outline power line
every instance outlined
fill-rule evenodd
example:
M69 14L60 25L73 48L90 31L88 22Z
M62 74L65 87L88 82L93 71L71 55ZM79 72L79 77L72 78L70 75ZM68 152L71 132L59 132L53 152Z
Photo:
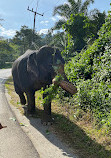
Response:
M30 5L35 1L33 0L28 4Z
M53 9L53 7L50 8L43 13L45 13ZM53 5L57 5L61 0L59 0Z
M38 8L39 1L41 0L37 0L37 6Z

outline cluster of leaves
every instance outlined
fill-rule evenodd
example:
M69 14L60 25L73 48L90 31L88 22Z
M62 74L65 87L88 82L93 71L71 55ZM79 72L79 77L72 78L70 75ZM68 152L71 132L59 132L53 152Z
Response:
M7 68L12 66L12 63L17 57L21 55L21 49L19 45L14 44L12 40L10 38L9 40L1 39L0 42L0 68Z
M59 86L57 85L52 84L43 91L42 89L41 94L42 94L46 96L45 98L44 96L43 103L43 107L46 103L47 104L53 100L51 99L54 99L57 94L57 91Z
M81 52L82 49L87 47L87 46L89 43L89 41L92 42L98 37L97 33L100 28L105 21L105 13L101 13L96 11L96 13L91 17L85 16L84 13L81 13L73 15L73 14L71 15L69 20L63 25L63 29L65 30L68 40L67 46L66 46L64 51L63 52L64 57L66 60L71 59L69 58L76 56L74 55L78 54L73 52ZM98 23L98 27L97 25Z
M42 46L42 40L41 36L33 32L33 30L28 28L28 27L24 25L24 26L21 27L20 31L16 31L16 34L12 40L14 44L18 45L19 47L20 45L21 50L21 54L22 54L28 49L34 49L35 51L35 47L37 49Z
M111 17L110 12L108 16L108 17L98 33L98 39L90 46L89 46L87 50L83 50L70 61L69 62L66 66L66 72L70 81L72 82L76 82L78 89L78 94L77 96L79 107L85 111L85 112L90 111L96 118L100 123L106 124L111 127Z
M90 31L92 28L91 22L90 22L89 18L82 13L81 14L77 14L73 15L73 13L70 18L64 26L63 26L66 31L72 36L74 43L74 50L80 51L86 44L85 38L86 40L88 36L92 36L90 35L91 33L91 31Z
M60 5L54 8L53 16L54 15L56 15L57 14L63 18L61 19L57 22L56 23L54 27L54 29L59 29L63 27L61 26L65 23L66 23L67 20L70 19L71 14L75 15L76 14L84 13L86 16L88 13L88 8L91 3L94 3L94 0L85 0L84 2L81 0L68 0L68 3L64 3L63 5Z
M45 96L43 100L43 105L47 104L55 98L58 92L59 85L60 81L64 78L59 74L57 74L54 79L54 82L56 82L56 84L52 83L54 84L52 84L48 86L47 87L46 89L41 91L41 93Z
M13 49L9 43L7 43L9 42L5 40L1 40L0 43L0 68L4 67L6 63L7 62L11 62L13 58L12 54L13 50Z

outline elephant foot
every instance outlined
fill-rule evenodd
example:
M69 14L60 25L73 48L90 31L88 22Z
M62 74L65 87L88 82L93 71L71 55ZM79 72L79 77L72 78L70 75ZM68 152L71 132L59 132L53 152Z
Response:
M27 104L26 103L26 100L24 99L20 99L20 103L23 105Z
M35 117L36 116L36 112L35 109L31 109L33 110L27 110L27 115L30 117Z
M36 112L35 109L33 109L29 110L27 106L23 106L22 108L24 109L24 115L28 117L28 116L31 117L35 117L36 116Z
M52 125L54 121L51 116L52 115L48 115L44 114L42 118L41 122L44 126L48 125Z
M23 106L22 107L24 111L24 115L27 116L28 116L28 107L25 105Z

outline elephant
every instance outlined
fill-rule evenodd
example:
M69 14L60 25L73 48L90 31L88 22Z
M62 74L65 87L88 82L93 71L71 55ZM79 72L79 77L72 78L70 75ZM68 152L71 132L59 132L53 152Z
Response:
M25 53L16 60L14 62L12 66L12 74L14 85L15 91L19 96L21 104L24 105L26 104L26 100L24 94L25 92L27 99L27 103L28 113L33 114L34 114L35 110L35 93L36 91L42 89L40 88L46 89L46 87L53 83L52 82L52 81L56 75L56 71L54 70L54 66L55 66L59 67L58 72L63 76L65 81L69 81L68 80L64 72L64 66L65 62L61 55L61 54L58 48L47 46L43 46L38 50L32 50L28 49ZM46 125L48 122L52 122L51 111L51 100L48 104L44 105L44 106L43 122L46 122ZM43 94L43 98L46 97L46 94Z

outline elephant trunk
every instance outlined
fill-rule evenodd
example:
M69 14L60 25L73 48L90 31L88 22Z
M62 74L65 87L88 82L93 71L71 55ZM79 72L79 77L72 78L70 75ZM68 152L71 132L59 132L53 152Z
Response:
M63 78L64 79L59 82L57 82L54 78L53 81L54 84L59 84L60 87L73 95L73 94L77 93L77 88L71 83L69 81L66 76L65 72L64 71L64 65L60 65L58 69L58 74L59 72L62 76Z
M65 81L69 81L66 76L66 75L64 71L64 65L63 64L59 66L58 73L60 73L62 77L63 77Z

